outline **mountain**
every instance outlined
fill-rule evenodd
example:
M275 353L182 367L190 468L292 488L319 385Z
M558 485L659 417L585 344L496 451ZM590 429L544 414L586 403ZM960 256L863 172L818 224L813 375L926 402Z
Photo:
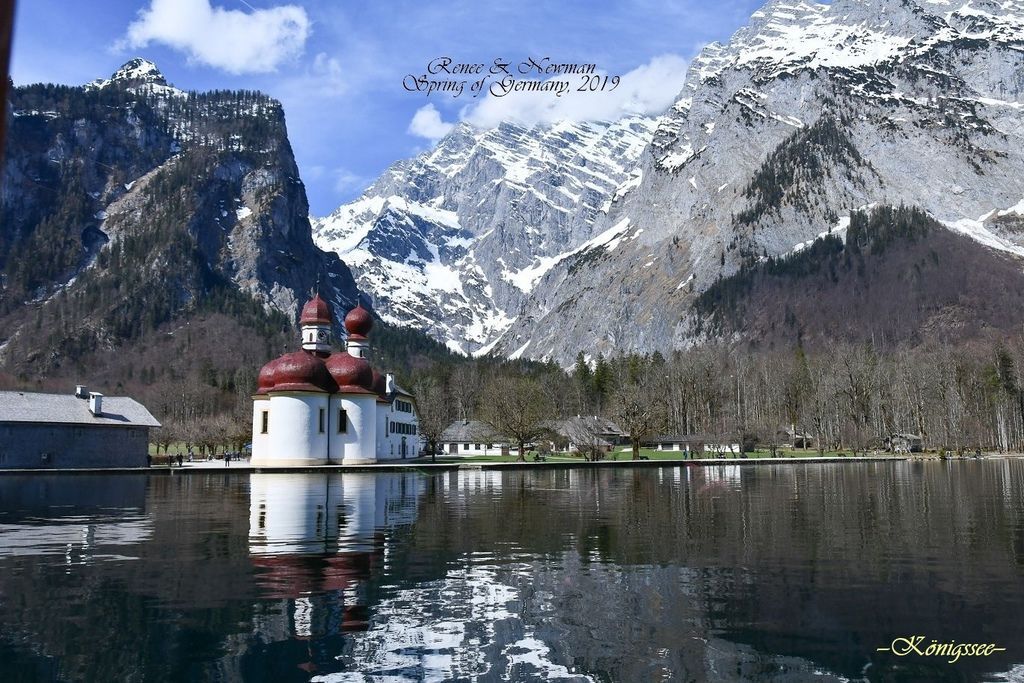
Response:
M288 140L282 105L263 94L248 91L184 92L171 86L153 63L135 58L108 78L79 87L38 84L14 88L10 96L11 123L6 147L0 215L0 369L25 379L101 376L110 383L136 381L145 369L147 386L166 374L183 383L205 362L226 386L237 370L247 383L266 355L294 342L291 330L300 307L315 287L340 310L352 306L358 294L351 273L335 254L324 254L312 242L305 191Z
M506 122L494 129L483 131L461 123L430 152L395 164L358 199L313 223L315 241L321 248L338 253L353 270L361 287L372 293L375 307L385 321L421 328L461 353L478 353L508 329L535 284L560 255L594 237L594 227L654 134L654 119L632 117L613 123L566 123L525 127Z
M683 90L674 105L643 132L650 141L641 152L610 158L623 180L585 220L586 230L568 231L558 244L516 255L531 283L521 298L483 298L476 316L498 315L503 322L481 336L485 347L503 355L554 359L566 366L580 350L589 357L621 351L664 352L722 338L707 309L694 303L720 280L797 251L831 232L841 240L856 210L916 207L938 222L938 230L956 233L984 249L972 250L965 262L983 270L976 287L1002 286L993 274L1021 268L1024 240L1024 1L1011 0L836 0L829 5L796 0L772 0L725 44L710 44L691 62ZM390 176L418 165L469 135L461 128L432 153L394 167L360 200L331 215L341 224L379 186L401 191L393 201L418 201L415 191L387 183ZM912 301L925 320L938 320L951 303L938 287L921 289ZM902 261L865 253L865 271L896 284ZM458 185L458 207L472 205L492 192L486 182ZM731 320L728 337L755 343L765 328ZM883 335L894 343L914 342L920 331L895 325ZM986 327L970 306L961 305L957 323L967 330ZM340 231L356 240L338 245L324 239L325 222L316 221L317 241L324 246L355 246L362 238L355 228ZM429 234L393 222L394 239L427 235L425 252L430 254ZM931 238L942 251L963 243L934 232ZM459 338L459 329L431 328L440 339ZM520 230L551 234L551 228L529 221ZM519 144L525 149L543 133L529 129ZM859 289L848 288L837 293L852 302ZM560 170L563 178L579 171L569 163ZM451 201L450 195L432 192L438 204ZM453 316L441 300L442 321ZM468 139L477 140L493 132L476 132ZM809 330L808 339L829 337Z
M1024 273L1019 256L992 249L965 235L949 229L917 208L877 207L869 211L854 211L843 235L829 234L782 257L756 260L715 282L693 302L702 335L740 339L754 348L817 348L837 339L885 348L908 342L913 346L934 342L950 345L994 333L995 338L1005 338L1024 327Z

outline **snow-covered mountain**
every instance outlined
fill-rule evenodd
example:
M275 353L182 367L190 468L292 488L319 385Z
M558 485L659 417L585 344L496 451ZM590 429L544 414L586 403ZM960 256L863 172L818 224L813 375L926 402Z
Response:
M592 239L594 222L605 213L616 190L626 180L654 132L655 120L636 116L613 123L565 123L527 128L508 123L491 130L479 130L461 123L430 152L394 165L358 199L313 222L314 238L322 249L336 251L354 272L361 287L373 294L375 308L387 321L420 327L461 352L479 352L509 328L521 305L543 274L565 253Z
M464 249L450 262L480 266L480 296L473 297L473 318L495 322L473 329L442 324L456 319L453 307L442 298L422 318L392 304L391 313L399 322L420 326L440 320L431 332L443 340L478 339L501 354L568 361L577 353L666 350L696 343L708 336L692 308L695 298L720 278L767 257L783 255L832 230L841 233L852 211L863 207L902 204L921 207L948 227L1010 257L1024 256L1024 3L1020 0L838 0L828 5L798 0L776 0L765 5L728 43L708 45L691 64L682 94L655 126L638 122L623 155L604 154L607 179L618 182L581 210L562 203L521 220L507 220L519 204L490 186L494 173L465 174L483 140L515 132L516 144L529 158L500 156L502 169L545 168L543 197L551 202L578 187L580 169L571 161L551 167L542 132L505 127L482 133L459 129L431 154L393 168L360 199L316 225L318 244L337 249L379 299L392 295L373 283L388 281L388 257L403 240L422 245L422 264L446 263L443 248ZM446 245L433 239L438 230L421 230L417 211L394 211L392 220L356 219L401 202L450 211ZM431 183L409 182L408 170L422 168L439 155L444 161L429 172ZM360 244L376 271L370 282L356 252ZM387 246L376 246L369 234L381 228L389 234ZM473 286L461 265L461 294ZM496 237L486 231L496 222L504 232ZM482 251L479 245L489 238L497 249ZM514 199L535 196L527 186Z

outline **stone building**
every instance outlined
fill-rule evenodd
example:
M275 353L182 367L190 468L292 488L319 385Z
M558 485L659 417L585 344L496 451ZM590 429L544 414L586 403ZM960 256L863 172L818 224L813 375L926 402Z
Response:
M129 397L107 397L79 386L74 394L56 394L14 391L0 391L0 469L39 468L57 469L67 468L143 467L147 465L149 429L161 425L144 406Z

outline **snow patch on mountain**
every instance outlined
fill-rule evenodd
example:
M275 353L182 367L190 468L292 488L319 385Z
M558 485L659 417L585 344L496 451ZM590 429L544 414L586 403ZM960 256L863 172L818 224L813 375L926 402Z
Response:
M337 253L352 269L384 320L421 327L452 347L476 354L504 333L516 318L524 298L551 267L587 246L594 236L594 222L641 181L635 165L654 132L655 120L645 117L630 117L614 123L561 122L527 127L507 123L486 131L464 123L456 126L434 149L413 159L395 164L358 199L313 222L315 239L320 247Z

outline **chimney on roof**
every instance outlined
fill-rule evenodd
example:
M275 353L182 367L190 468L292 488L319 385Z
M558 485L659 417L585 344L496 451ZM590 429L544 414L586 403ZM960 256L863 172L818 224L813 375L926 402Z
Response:
M102 404L103 394L95 392L89 392L89 411L95 416L102 416Z
M87 389L86 385L80 384L76 385L75 394L76 398L85 399L89 397L89 393Z
M394 373L386 373L386 393L390 395L396 391L395 378Z

